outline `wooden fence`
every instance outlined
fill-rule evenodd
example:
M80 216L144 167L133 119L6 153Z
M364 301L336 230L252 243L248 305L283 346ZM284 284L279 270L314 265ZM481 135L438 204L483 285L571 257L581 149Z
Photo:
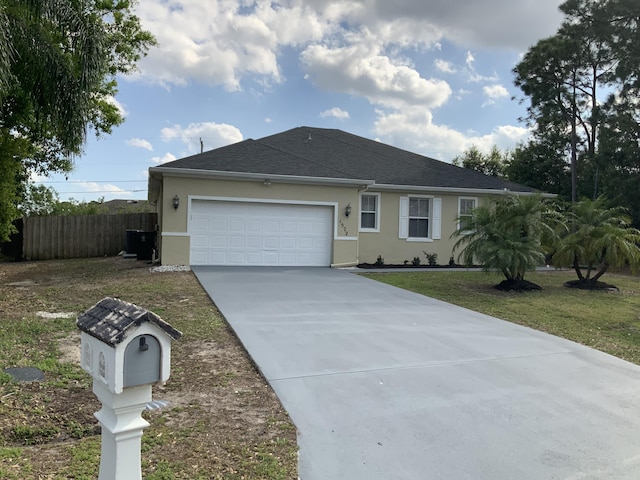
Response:
M28 217L23 219L23 259L28 260L40 260L74 258L83 258L116 255L125 249L126 230L156 231L157 213L131 213L129 214L114 214L71 216L56 216Z

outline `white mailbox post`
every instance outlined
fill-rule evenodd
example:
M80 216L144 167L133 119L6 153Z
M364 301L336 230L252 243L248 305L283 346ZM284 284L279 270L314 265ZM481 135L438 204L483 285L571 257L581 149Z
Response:
M102 409L94 414L102 426L102 438L99 480L141 480L141 442L142 432L149 424L141 417L141 413L152 399L152 385L166 383L170 374L171 341L179 339L183 335L155 314L133 304L112 298L105 298L77 318L77 325L81 332L81 365L93 378L93 391L102 404Z

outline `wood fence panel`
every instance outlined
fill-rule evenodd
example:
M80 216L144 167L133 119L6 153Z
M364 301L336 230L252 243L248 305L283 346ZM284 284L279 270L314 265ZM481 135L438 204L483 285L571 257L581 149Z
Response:
M84 258L100 256L114 256L125 249L126 230L156 231L157 213L132 213L130 214L71 216L28 217L23 219L24 226L23 255L25 260L42 260L62 258Z

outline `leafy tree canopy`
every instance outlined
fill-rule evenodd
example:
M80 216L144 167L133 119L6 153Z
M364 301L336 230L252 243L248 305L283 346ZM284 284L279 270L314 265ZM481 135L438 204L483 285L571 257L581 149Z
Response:
M579 196L593 193L597 196L603 175L610 173L602 164L611 161L611 155L603 151L602 129L614 116L623 115L638 119L640 104L637 100L640 84L638 76L640 61L637 44L640 15L636 0L568 0L559 7L566 17L557 33L551 37L540 41L531 48L515 68L515 83L529 101L527 118L534 132L534 142L548 145L562 139L564 146L556 151L570 167L572 201L576 202ZM548 167L561 163L553 160Z
M503 153L495 144L488 154L483 154L474 144L460 156L456 156L453 160L454 165L477 171L487 175L499 177L504 177L506 165L509 163L510 153L508 152Z
M0 145L0 170L9 174L0 176L0 238L5 238L10 230L10 222L17 213L17 196L26 190L23 185L32 173L43 174L70 171L73 165L72 158L80 153L89 128L98 135L111 133L112 127L124 121L111 99L117 92L117 75L131 72L138 61L154 43L153 37L142 29L132 2L117 0L0 0Z

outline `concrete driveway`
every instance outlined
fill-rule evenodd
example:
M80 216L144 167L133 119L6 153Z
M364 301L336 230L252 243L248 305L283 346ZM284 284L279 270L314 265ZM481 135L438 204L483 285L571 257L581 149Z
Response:
M299 472L301 480L445 479L449 480L602 479L640 479L640 367L577 344L339 270L328 269L192 267L196 275L281 400L296 425L300 449Z

